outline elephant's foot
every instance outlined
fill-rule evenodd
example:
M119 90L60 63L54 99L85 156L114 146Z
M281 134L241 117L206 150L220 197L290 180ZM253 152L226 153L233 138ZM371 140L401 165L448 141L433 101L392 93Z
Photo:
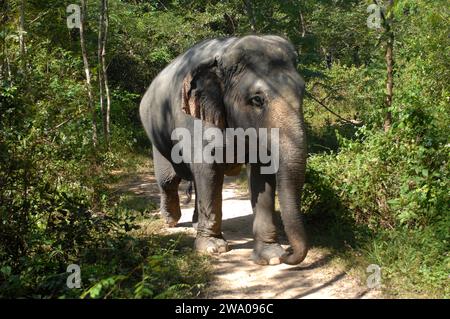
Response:
M227 241L222 238L211 237L197 236L196 240L195 241L195 249L200 252L205 252L210 254L219 253L224 253L230 250Z
M160 212L161 215L164 219L167 226L171 228L176 226L178 222L181 217L181 213L179 214L171 214L167 212L163 211Z
M282 263L282 258L286 253L284 249L277 243L272 243L256 242L256 244L252 254L252 259L256 264L263 265L276 265Z

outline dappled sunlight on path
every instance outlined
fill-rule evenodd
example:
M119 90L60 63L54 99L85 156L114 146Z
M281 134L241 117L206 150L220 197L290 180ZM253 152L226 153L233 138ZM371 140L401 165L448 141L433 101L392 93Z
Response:
M313 247L309 252L307 257L300 265L294 266L285 265L265 266L256 265L250 259L253 246L252 224L253 220L251 204L247 192L243 191L233 178L226 178L223 190L223 221L222 228L224 236L229 242L231 250L224 254L212 256L213 272L212 282L202 298L231 298L238 299L253 298L257 299L262 298L376 298L381 296L379 291L370 290L361 283L344 268L337 263L333 263L333 256L326 249ZM181 233L194 237L196 233L191 223L194 208L195 196L194 194L189 204L181 204L182 216L176 227L164 229L166 233ZM153 177L143 175L132 181L130 190L138 196L144 196L158 202L158 188ZM185 198L185 191L188 183L183 181L180 186L179 194L182 202ZM283 247L288 248L286 239L281 236Z

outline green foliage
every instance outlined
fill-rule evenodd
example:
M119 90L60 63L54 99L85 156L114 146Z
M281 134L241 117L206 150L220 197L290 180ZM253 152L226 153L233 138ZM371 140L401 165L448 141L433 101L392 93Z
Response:
M367 257L370 262L378 264L382 269L382 274L386 292L393 297L449 298L450 294L450 286L448 283L448 270L450 266L450 257L448 253L448 233L447 240L442 240L442 228L440 234L435 231L439 231L439 225L415 229L399 229L388 231L380 231L374 239L374 240L366 244L364 250ZM446 226L448 230L448 220ZM443 223L440 227L445 227Z
M115 239L108 244L110 248L96 247L95 251L91 250L87 257L87 264L83 264L82 282L89 282L83 285L80 298L156 298L187 298L196 296L203 288L207 279L208 265L205 257L196 256L190 248L183 247L180 238L160 237L153 235L147 238L139 238L126 236ZM70 297L72 292L68 292L64 297ZM95 264L91 262L97 260Z
M448 77L449 68L445 61L449 42L444 26L448 13L440 12L439 4L419 1L397 1L395 30L397 39L396 56L395 94L392 107L393 125L387 133L381 131L382 119L383 91L382 64L376 63L364 68L347 68L336 65L326 73L325 92L331 92L327 102L331 108L348 118L356 116L364 121L364 125L349 135L342 131L342 125L332 124L338 144L334 143L327 153L323 153L323 149L330 145L330 138L323 138L324 122L328 128L331 122L328 114L324 121L309 100L305 105L307 119L311 121L312 142L321 144L319 148L313 144L311 150L316 153L311 155L303 206L314 226L314 217L329 220L324 227L333 228L338 218L344 228L350 228L349 234L333 235L335 239L354 243L353 248L363 252L368 261L381 265L386 293L396 296L431 296L438 297L449 296L448 273L450 268L448 250L450 242L448 135L448 86L444 79ZM324 96L323 90L317 90L316 94ZM342 85L335 82L342 79Z
M317 245L333 246L335 253L355 251L368 263L378 263L383 269L383 282L388 293L398 296L449 296L449 169L448 113L450 68L447 1L397 0L393 6L394 58L394 99L390 110L393 124L388 133L382 132L386 75L382 32L366 28L368 0L284 1L196 1L192 0L136 1L110 0L110 20L107 53L108 74L111 91L111 145L109 151L104 145L104 136L99 122L99 148L94 151L78 31L66 29L66 1L26 1L25 54L20 53L18 27L20 10L17 1L4 1L0 16L0 265L0 297L164 298L195 297L207 280L205 259L194 254L181 238L169 238L156 234L136 235L143 216L155 205L126 195L119 197L106 186L119 178L116 172L139 164L141 154L148 154L150 145L141 126L138 113L139 101L152 79L176 56L195 43L207 38L255 33L273 33L288 37L299 52L299 70L307 81L307 90L347 121L338 118L306 96L304 106L307 124L310 156L302 207ZM98 102L97 56L98 2L88 0L87 45L93 78L94 99ZM68 263L82 263L82 291L64 289ZM97 115L100 119L100 104L96 102Z

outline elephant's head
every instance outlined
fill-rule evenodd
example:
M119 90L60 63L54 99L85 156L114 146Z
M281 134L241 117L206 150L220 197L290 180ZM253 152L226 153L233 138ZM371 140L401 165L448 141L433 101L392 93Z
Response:
M300 213L300 191L303 186L307 153L302 111L302 101L305 84L296 69L296 53L293 46L283 38L275 36L247 36L237 40L225 50L222 56L214 57L203 63L187 77L183 90L183 105L185 112L221 127L246 128L279 128L280 163L277 175L278 194L285 231L293 250L292 254L286 256L284 262L290 264L298 264L306 257L307 251L306 235Z

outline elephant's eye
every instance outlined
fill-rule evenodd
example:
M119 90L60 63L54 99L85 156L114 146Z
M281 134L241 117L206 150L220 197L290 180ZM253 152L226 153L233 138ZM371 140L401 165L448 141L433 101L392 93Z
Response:
M256 95L250 98L250 104L257 107L261 107L263 106L265 101L263 96L259 95Z

